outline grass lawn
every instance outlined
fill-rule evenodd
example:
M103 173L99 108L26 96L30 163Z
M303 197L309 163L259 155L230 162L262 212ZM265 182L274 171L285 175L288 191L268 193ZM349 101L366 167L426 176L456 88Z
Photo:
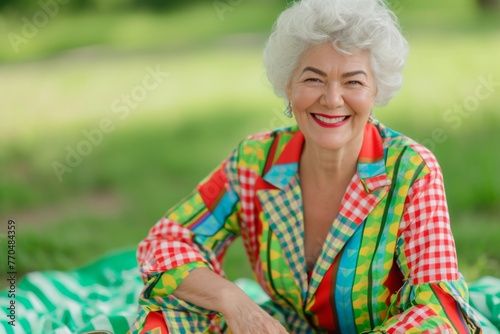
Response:
M274 96L261 65L261 54L265 35L282 5L278 3L261 7L262 3L245 2L221 19L210 5L200 5L175 14L122 13L93 15L87 14L57 17L16 55L5 40L0 41L2 108L0 116L0 241L4 244L7 219L15 219L17 228L17 266L20 273L44 269L69 269L92 260L114 249L135 247L158 218L171 206L181 199L247 135L290 124L281 113L285 104ZM375 111L376 116L386 124L424 143L434 151L444 171L453 229L462 270L469 281L485 275L500 276L500 176L498 172L500 133L500 66L494 61L500 54L498 18L485 18L459 1L455 12L423 0L406 3L401 9L401 20L411 46L404 88L388 107ZM232 278L251 275L248 266L241 266L242 248L239 242L229 252L226 262L227 273ZM157 84L129 106L122 98L138 92L146 79ZM3 19L3 32L20 30L19 23L13 18ZM105 121L107 130L93 137L95 144L82 146L89 133L95 134ZM54 162L67 164L67 158L75 164L63 173L54 171ZM80 148L86 152L79 159L68 157ZM151 71L162 72L155 82Z

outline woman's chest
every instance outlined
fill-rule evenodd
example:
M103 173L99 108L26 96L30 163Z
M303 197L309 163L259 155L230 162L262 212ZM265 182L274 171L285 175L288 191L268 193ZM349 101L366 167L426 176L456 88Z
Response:
M346 189L353 176L349 174L343 177L337 177L328 181L318 182L314 173L308 171L307 167L300 170L300 187L303 215L303 232L304 254L305 261L308 272L312 272L316 263L322 252L325 241L330 233L342 205Z
M330 232L330 230L337 215L342 201L342 195L334 192L327 194L305 190L303 193L303 230L304 256L308 273L312 271L322 250L325 240Z

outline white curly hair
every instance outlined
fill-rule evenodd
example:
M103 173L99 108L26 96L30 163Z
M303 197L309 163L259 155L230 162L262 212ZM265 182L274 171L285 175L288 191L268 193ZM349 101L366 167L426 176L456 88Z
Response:
M285 98L285 93L293 72L299 61L301 56L310 46L324 43L330 41L338 52L350 54L360 51L368 51L370 58L371 68L374 74L378 91L375 103L379 106L386 105L394 96L402 85L402 71L405 66L408 52L407 42L402 34L396 17L383 0L303 0L294 4L281 13L266 44L264 51L264 63L268 77L276 93L280 97Z

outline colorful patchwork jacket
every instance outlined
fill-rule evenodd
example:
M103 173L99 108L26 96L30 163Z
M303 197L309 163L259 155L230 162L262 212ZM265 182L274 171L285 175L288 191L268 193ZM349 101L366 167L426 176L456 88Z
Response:
M171 294L193 268L208 267L223 276L222 263L226 249L237 236L242 238L248 260L259 284L271 299L260 306L282 322L291 333L480 333L477 319L468 304L467 287L457 268L456 252L451 230L441 170L432 153L414 141L382 125L372 117L366 126L356 172L343 198L339 214L333 222L313 271L307 273L303 249L303 213L298 170L299 157L304 141L303 133L295 126L249 137L188 197L172 209L154 227L138 247L138 259L145 287L141 295L139 316L132 329L133 334L140 329L148 312L162 310L171 333L229 333L221 315L177 299Z

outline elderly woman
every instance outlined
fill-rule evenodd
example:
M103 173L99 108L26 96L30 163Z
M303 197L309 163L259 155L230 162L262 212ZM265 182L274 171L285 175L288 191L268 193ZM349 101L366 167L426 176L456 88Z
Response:
M387 333L480 333L476 318L467 303L467 286L459 273L440 167L432 153L414 141L384 126L372 117L372 107L387 104L402 84L402 70L405 64L407 45L399 30L395 17L381 0L303 0L282 12L265 49L264 58L268 76L278 95L287 99L286 115L295 117L298 125L248 137L192 194L166 214L139 245L138 260L146 286L140 297L140 314L132 329L132 333L145 333L156 327L163 333L325 333L383 332ZM271 299L258 305L233 283L225 279L221 266L227 247L240 235L243 240L248 260L259 284Z

